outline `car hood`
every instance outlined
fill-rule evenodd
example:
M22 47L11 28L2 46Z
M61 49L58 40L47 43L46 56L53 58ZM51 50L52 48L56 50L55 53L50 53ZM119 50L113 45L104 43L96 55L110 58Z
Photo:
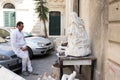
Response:
M38 42L46 44L51 42L49 39L40 37L27 37L29 38L25 38L27 42L28 43L32 43L30 42L34 43Z
M3 55L12 56L16 54L11 50L1 50L0 48L0 55Z
M7 41L3 43L0 43L0 48L1 50L5 50L9 51L13 49L12 48L10 42L11 41Z

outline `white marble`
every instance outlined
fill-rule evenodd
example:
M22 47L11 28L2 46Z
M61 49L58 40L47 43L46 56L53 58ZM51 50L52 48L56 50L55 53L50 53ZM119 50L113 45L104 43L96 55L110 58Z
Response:
M68 45L65 52L66 55L77 56L84 56L90 54L91 51L90 50L89 42L87 33L85 29L84 22L83 20L79 18L75 12L72 12L70 15L71 22L68 30Z
M63 74L63 75L61 80L80 80L75 78L76 76L76 71L72 71L74 72L69 75L67 74Z

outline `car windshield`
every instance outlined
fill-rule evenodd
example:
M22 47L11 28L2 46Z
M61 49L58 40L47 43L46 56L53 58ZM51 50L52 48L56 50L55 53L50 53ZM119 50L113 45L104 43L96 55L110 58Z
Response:
M0 30L0 37L5 38L8 36L10 36L10 34L7 30L1 29Z
M31 37L32 35L31 34L27 32L23 32L25 38L26 37Z
M10 38L10 31L8 31L4 29L0 29L0 37L5 38ZM32 35L31 34L27 32L23 32L25 38L26 37L31 37Z

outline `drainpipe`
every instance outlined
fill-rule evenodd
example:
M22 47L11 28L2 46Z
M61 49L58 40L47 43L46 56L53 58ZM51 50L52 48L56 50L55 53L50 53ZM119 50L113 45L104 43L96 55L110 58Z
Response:
M101 79L99 80L103 80L103 76L102 73L103 75L104 63L104 12L105 4L105 0L101 0L101 43L100 41L101 45L101 51L100 49L101 53L100 51L101 64L100 72L101 74Z
M78 0L78 18L79 16L79 5L80 3L79 2L81 1Z

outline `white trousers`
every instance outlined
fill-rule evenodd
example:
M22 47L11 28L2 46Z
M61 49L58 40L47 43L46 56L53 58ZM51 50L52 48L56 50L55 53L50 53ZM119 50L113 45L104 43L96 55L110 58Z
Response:
M33 69L31 65L31 62L29 56L28 51L23 51L19 49L20 50L15 50L16 55L22 59L22 71L27 71L27 68L30 73L31 71L32 73Z

